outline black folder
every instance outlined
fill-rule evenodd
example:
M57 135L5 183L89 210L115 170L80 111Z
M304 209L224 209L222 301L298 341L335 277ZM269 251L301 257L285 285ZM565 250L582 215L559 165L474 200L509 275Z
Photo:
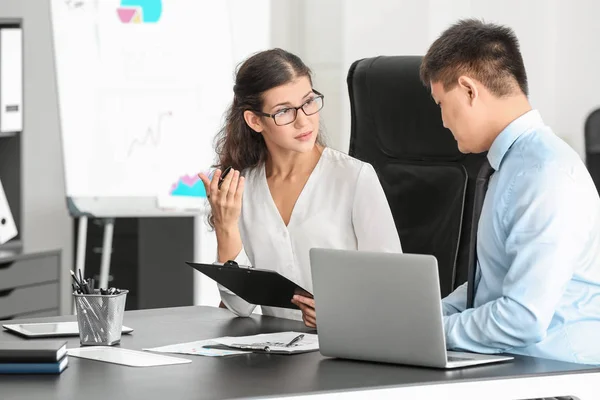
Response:
M223 264L207 264L187 262L186 263L231 291L241 298L250 303L256 305L294 309L299 309L295 304L291 303L292 297L296 294L302 295L313 299L313 295L292 281L276 272L271 270L260 269L243 266L239 266L235 261L229 261Z

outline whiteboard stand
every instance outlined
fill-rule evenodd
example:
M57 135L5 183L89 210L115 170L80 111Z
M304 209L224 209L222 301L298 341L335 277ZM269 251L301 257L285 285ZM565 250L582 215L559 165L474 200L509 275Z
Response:
M109 278L113 236L115 219L113 218L104 218L102 220L104 224L104 229L102 253L100 271L100 276L99 287L107 289ZM76 267L75 273L78 277L81 270L81 276L85 277L85 259L87 234L88 216L80 216L79 220Z
M101 220L104 222L104 229L102 253L100 271L100 279L98 287L107 289L108 285L110 270L110 264L112 252L112 244L115 219L113 218L105 218ZM85 279L85 266L86 246L87 236L88 216L82 214L79 218L77 245L76 266L75 272L76 276L79 276L79 271ZM74 304L73 305L73 315L75 313Z
M76 268L74 272L78 276L79 271L81 271L82 277L85 273L85 260L87 232L88 218L87 216L80 216L79 219L78 235L77 248Z
M114 228L115 218L108 218L103 220L104 222L104 228L103 243L101 263L100 270L100 280L99 287L102 288L108 289L108 283L109 277L111 256L112 250L112 244Z
M76 276L78 276L80 270L83 277L85 273L85 265L86 245L87 233L88 217L84 215L79 217L78 236L77 241L75 273ZM72 308L72 314L75 315L76 311L75 303L73 301Z

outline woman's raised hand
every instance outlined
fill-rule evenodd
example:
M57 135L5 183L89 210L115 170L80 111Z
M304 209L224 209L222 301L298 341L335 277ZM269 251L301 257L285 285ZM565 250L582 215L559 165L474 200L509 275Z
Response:
M232 169L225 175L224 179L221 179L223 172L218 168L214 173L211 179L203 173L198 174L204 185L209 202L211 206L214 220L215 229L224 229L237 228L238 221L241 213L242 199L245 178L240 175L240 171Z

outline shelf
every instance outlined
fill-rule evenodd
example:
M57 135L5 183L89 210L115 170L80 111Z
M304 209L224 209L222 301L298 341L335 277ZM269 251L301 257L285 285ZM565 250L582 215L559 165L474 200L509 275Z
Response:
M18 239L14 239L7 242L0 246L0 259L6 258L8 256L12 256L16 254L20 254L23 250L23 244L22 240Z
M0 18L0 24L2 27L11 28L20 28L22 24L22 19L20 18Z
M0 132L0 138L9 138L17 136L18 133L16 132L12 132L4 133Z

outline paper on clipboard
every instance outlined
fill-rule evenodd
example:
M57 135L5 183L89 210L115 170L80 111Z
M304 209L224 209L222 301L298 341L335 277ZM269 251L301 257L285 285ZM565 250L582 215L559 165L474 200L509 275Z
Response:
M249 352L245 351L231 349L227 350L211 349L206 348L203 346L215 345L220 343L209 339L210 340L203 340L192 342L182 343L176 344L153 348L144 348L143 350L156 352L171 353L175 353L195 355L214 357L228 356L233 355L246 354Z
M161 355L121 348L100 346L85 347L68 349L68 355L74 357L94 360L104 362L136 367L146 367L171 365L191 363L191 360L187 359Z
M237 337L224 337L212 339L213 341L225 346L229 346L233 349L243 349L282 354L291 354L311 352L319 350L318 334L302 333L290 331L288 332L279 332Z

